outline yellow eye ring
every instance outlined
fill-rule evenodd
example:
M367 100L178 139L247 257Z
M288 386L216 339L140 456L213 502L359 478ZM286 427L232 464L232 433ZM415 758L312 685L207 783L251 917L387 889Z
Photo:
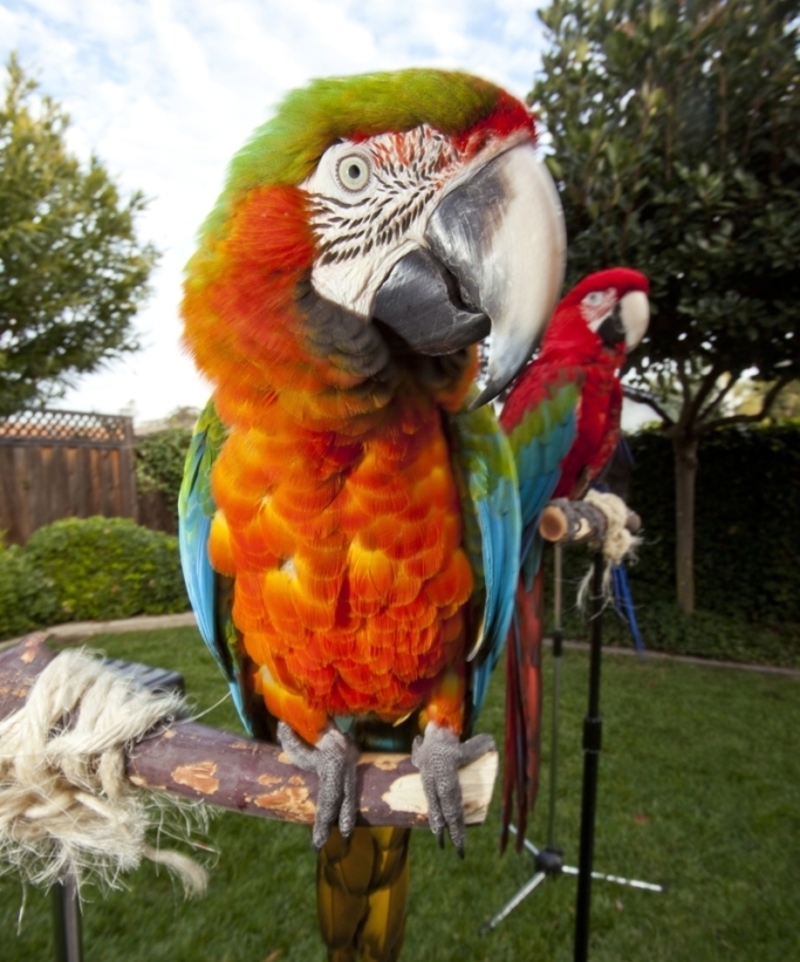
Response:
M350 154L339 160L336 170L338 183L346 190L354 192L363 190L369 182L371 175L371 168L367 159L360 154Z

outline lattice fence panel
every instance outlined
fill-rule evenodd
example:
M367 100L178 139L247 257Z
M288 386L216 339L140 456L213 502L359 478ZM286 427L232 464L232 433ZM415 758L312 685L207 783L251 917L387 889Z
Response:
M71 446L81 443L94 445L105 444L116 446L130 442L132 437L131 417L124 416L44 409L18 412L8 418L0 419L0 443L6 440L10 443L37 442L41 440L52 442L63 442Z
M37 528L63 517L88 517L95 514L137 518L137 504L132 421L131 417L67 411L42 410L20 412L0 421L0 529L9 543L24 543Z

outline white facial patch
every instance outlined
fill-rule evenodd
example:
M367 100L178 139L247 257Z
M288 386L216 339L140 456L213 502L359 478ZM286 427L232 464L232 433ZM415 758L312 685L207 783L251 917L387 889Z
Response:
M423 125L405 133L380 135L363 142L344 141L333 145L324 153L315 171L300 186L311 195L311 222L318 240L318 255L312 271L312 284L322 296L364 316L369 316L376 292L396 262L416 247L425 247L424 232L429 216L460 167L460 158L449 139L433 127Z
M617 302L617 292L613 287L603 291L594 291L584 296L580 304L580 313L586 324L595 333L602 323L612 312Z

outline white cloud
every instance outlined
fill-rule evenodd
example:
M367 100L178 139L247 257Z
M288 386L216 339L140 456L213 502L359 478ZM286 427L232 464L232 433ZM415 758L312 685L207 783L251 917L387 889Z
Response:
M75 408L115 411L134 400L141 419L154 419L183 404L201 405L208 391L179 347L180 327L178 316L182 266L193 250L195 232L218 195L230 157L287 91L313 77L424 65L467 69L502 84L523 98L538 66L542 32L530 3L516 0L408 0L393 4L364 0L304 0L294 5L267 0L63 0L0 0L0 58L17 49L24 67L41 81L42 90L57 99L71 116L70 147L83 157L97 153L126 192L141 189L152 201L140 222L140 237L154 242L165 254L153 278L154 294L135 322L145 350L84 379L63 403Z

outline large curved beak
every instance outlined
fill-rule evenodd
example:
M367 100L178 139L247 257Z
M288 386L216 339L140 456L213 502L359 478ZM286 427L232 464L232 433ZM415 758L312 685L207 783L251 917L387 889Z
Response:
M620 301L620 314L626 342L626 353L630 353L640 343L647 331L649 324L650 308L648 295L642 291L629 291Z
M549 320L563 282L566 242L561 205L549 172L536 158L533 146L525 142L495 157L445 195L430 217L424 236L429 249L417 249L399 260L378 291L372 314L397 332L414 350L429 354L450 354L491 334L488 364L488 382L472 407L481 406L501 392L529 359Z
M596 328L596 332L607 347L613 351L622 341L625 345L625 354L630 353L642 340L649 324L649 299L644 291L635 290L626 293Z

